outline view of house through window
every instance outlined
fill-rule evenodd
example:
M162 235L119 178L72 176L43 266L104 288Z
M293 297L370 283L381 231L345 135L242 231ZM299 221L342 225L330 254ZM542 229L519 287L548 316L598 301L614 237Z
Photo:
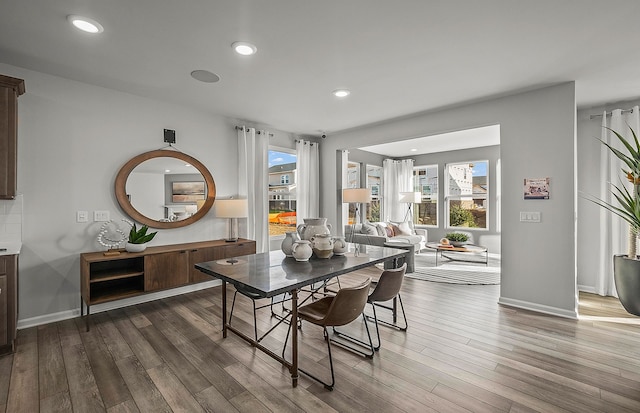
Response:
M445 168L446 174L446 185L445 192L447 223L447 227L460 227L487 228L488 194L488 161L476 161L463 163L447 164Z
M438 165L432 165L430 166L422 166L414 168L414 174L413 178L414 192L420 192L421 196L421 203L413 206L413 222L419 225L438 226Z
M382 180L382 166L366 165L367 186L371 191L371 203L365 206L366 210L366 219L371 222L380 222L381 195L382 196L381 190Z
M295 152L282 149L277 150L273 149L268 151L269 172L268 186L269 208L269 236L276 236L283 235L287 232L295 231L296 227L296 184L297 180L296 157Z

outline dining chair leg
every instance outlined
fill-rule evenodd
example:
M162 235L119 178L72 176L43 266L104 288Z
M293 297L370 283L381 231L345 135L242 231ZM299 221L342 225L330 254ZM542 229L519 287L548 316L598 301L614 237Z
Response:
M399 302L404 322L404 326L400 325L397 323L392 323L379 319L378 318L377 322L388 327L396 329L400 331L406 331L408 328L408 323L405 311L402 300L399 293L397 297ZM393 311L393 307L391 307L376 303L371 303L375 312L375 307L379 307L387 309ZM374 317L369 316L365 316L371 321Z
M345 340L353 343L359 346L370 350L370 352L365 352L361 350L356 347L351 346L344 342L335 340L336 339L329 339L336 344L346 349L369 358L373 358L375 351L372 339L368 325L366 315L363 313L362 315L365 327L366 333L367 331L368 342L363 341L359 339L340 331L333 327L333 332L339 337Z

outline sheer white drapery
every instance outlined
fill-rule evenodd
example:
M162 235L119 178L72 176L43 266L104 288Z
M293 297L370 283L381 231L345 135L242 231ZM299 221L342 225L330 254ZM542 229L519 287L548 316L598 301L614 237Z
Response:
M268 214L268 143L269 131L257 131L253 128L242 127L238 132L238 179L239 197L248 199L247 238L256 240L256 252L269 252Z
M627 254L627 243L629 235L627 222L601 207L599 219L600 249L598 270L595 291L600 295L617 297L613 276L613 254ZM620 109L612 110L610 119L607 119L607 114L603 112L601 140L626 153L626 150L619 141L606 127L613 129L627 139L633 139L629 127L632 127L636 134L640 136L640 114L639 107L635 105L631 113L625 113ZM613 197L611 191L611 184L620 185L626 185L631 192L633 187L622 175L621 170L627 168L605 145L601 145L600 162L600 199L616 206L617 201Z
M342 175L341 180L341 188L340 193L338 196L338 200L340 207L342 222L341 228L345 228L343 226L349 223L349 204L343 203L342 196L342 190L348 187L348 176L347 172L348 168L348 150L342 150L340 154L340 159Z
M298 225L304 223L303 218L315 218L319 216L319 144L308 141L298 140L296 143L297 180L296 195L296 216Z
M405 203L400 203L400 192L408 192L413 191L412 178L413 180L413 167L414 163L413 159L398 160L388 159L383 160L383 198L382 213L386 221L402 221L405 215L407 206Z

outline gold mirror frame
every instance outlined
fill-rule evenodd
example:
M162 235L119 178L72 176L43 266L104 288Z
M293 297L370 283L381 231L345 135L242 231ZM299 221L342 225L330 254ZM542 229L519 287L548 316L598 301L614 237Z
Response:
M198 160L181 152L168 150L155 150L138 155L131 159L121 168L116 177L115 184L115 195L120 206L127 215L132 219L151 228L166 229L183 227L194 223L206 215L213 205L215 200L216 190L215 183L211 174L207 168ZM126 183L129 176L135 167L147 160L162 157L166 157L178 159L187 162L196 168L203 175L207 189L207 193L205 202L199 210L191 216L183 220L166 222L162 221L158 221L147 217L136 210L131 203L126 192Z

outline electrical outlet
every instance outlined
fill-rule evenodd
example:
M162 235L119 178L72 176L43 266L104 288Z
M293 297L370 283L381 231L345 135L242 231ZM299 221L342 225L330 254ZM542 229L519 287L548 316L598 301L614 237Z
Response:
M94 212L94 222L105 222L110 220L110 214L108 210L97 210L95 211Z
M76 214L76 222L79 223L84 223L88 222L88 211L77 211Z

